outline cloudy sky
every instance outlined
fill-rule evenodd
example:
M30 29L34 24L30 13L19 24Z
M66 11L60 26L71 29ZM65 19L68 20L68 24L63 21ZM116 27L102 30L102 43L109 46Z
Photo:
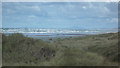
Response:
M63 28L72 29L92 29L109 28L117 28L118 26L118 3L114 2L5 2L3 3L2 4L2 23L2 27L5 28L55 28L59 29Z

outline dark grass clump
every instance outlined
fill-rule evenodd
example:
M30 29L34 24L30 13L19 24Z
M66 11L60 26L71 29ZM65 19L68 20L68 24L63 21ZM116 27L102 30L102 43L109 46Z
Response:
M50 58L54 57L55 55L55 51L53 47L51 45L51 47L46 43L44 41L31 38L25 37L24 35L20 34L12 34L8 36L7 36L3 34L2 36L3 42L2 40L3 48L3 66L6 62L11 64L14 63L24 63L28 64L32 63L36 63L40 61L40 62L50 60Z

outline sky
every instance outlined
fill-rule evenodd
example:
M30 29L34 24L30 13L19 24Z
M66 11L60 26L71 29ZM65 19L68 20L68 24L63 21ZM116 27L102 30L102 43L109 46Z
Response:
M2 27L5 28L45 28L66 29L111 29L118 28L118 3L116 2L3 2L2 5Z
M0 28L2 28L2 3L0 1Z

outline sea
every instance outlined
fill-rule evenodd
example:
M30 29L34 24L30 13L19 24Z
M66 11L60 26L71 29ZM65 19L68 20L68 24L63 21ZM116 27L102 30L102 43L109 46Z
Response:
M47 37L45 38L49 37L47 38L61 37L75 37L89 35L102 34L109 33L113 33L118 32L118 29L47 29L33 28L2 28L1 30L0 28L0 32L4 33L5 35L9 35L15 33L20 33L24 35L24 36L36 38L44 38Z

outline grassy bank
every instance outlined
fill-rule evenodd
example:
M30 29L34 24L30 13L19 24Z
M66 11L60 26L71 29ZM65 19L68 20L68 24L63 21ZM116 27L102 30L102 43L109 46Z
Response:
M58 38L51 42L47 42L42 40L35 39L26 37L21 34L13 34L9 36L5 36L3 33L3 42L2 40L3 48L3 65L13 65L26 66L24 65L32 66L36 65L41 66L101 66L107 66L105 65L113 66L118 64L118 44L118 33L111 33L107 34L93 35L83 37L79 37L63 38L62 39ZM50 41L53 39L49 39Z

